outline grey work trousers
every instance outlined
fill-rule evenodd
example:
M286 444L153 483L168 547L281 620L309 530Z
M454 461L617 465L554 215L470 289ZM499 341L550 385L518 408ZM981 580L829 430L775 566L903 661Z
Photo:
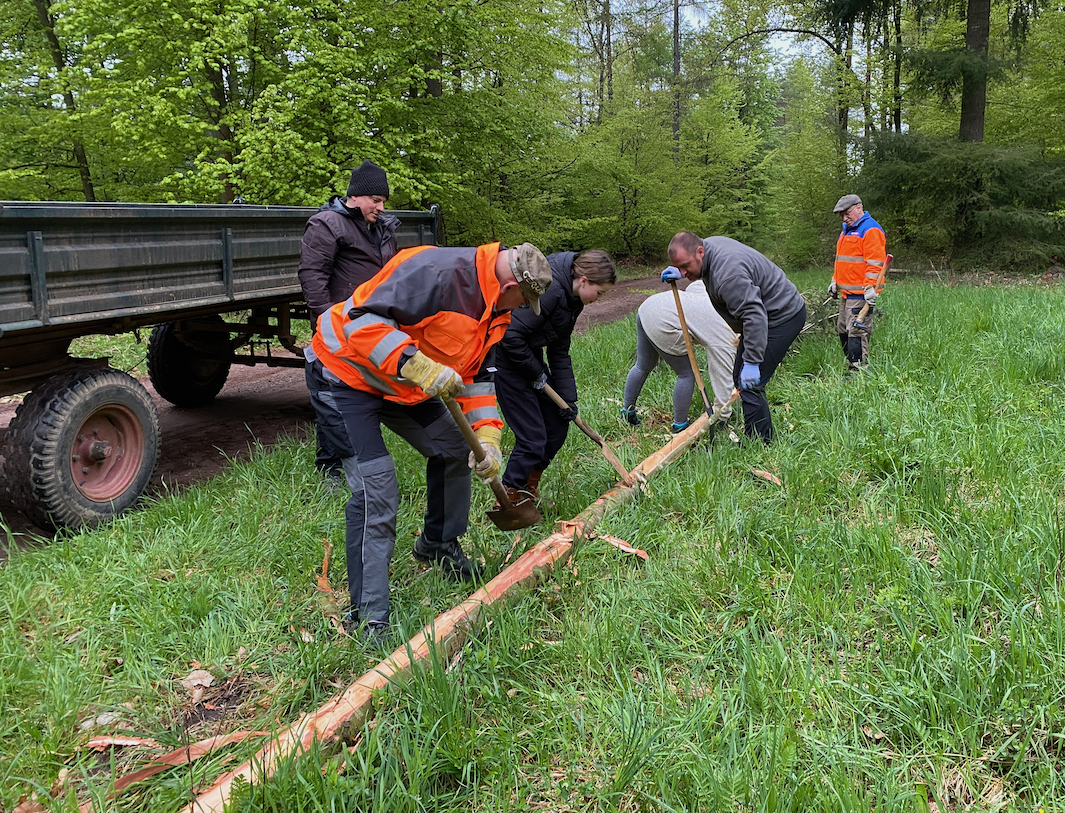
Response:
M339 474L343 467L343 460L353 454L342 416L336 406L331 387L324 374L320 360L315 359L305 362L305 378L311 402L316 418L316 438L317 448L315 462L316 468L325 475Z
M342 414L355 455L343 461L351 495L345 509L348 582L352 614L364 622L389 622L389 566L396 542L396 525L399 501L399 486L393 460L384 443L381 426L387 426L426 458L426 510L424 516L423 544L428 547L456 540L467 531L471 496L471 471L468 465L469 447L446 407L436 398L414 405L396 404L374 394L353 389L342 383L330 382L336 403Z
M642 325L641 318L637 315L637 328L636 361L627 374L624 389L623 406L627 408L635 405L647 378L661 359L678 375L673 390L673 410L675 423L682 424L687 422L696 382L691 364L687 356L674 355L661 350L648 336ZM731 377L731 368L726 372Z

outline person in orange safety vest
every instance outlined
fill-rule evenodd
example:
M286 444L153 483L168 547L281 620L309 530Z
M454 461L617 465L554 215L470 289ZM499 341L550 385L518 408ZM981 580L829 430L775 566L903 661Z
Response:
M837 245L833 276L828 291L831 296L840 298L837 332L848 363L848 373L862 368L868 362L869 342L872 332L872 309L884 286L886 266L886 238L882 227L866 212L858 195L849 194L841 197L834 207L834 212L843 218L842 230ZM870 305L868 314L859 322L858 317L865 304Z
M486 481L498 475L502 459L500 443L502 429L490 367L490 353L510 324L510 311L524 303L538 312L539 298L553 279L545 256L529 243L508 249L493 243L471 248L416 247L400 251L372 278L320 316L312 347L323 367L356 454L342 462L351 493L345 511L348 578L351 606L344 628L376 644L387 641L389 620L389 565L395 545L399 490L394 464L382 438L382 423L426 457L426 502L423 530L412 548L415 559L440 564L446 576L462 581L476 577L480 566L465 555L458 538L467 531L471 494L471 470ZM477 462L449 412L437 396L451 397L460 405L487 453L484 460Z

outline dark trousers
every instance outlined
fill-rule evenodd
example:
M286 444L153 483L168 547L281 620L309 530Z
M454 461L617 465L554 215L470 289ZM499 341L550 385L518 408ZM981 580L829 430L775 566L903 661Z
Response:
M806 321L806 309L804 304L799 312L785 322L768 329L767 343L763 359L759 365L760 383L756 389L741 391L745 433L750 437L759 436L766 444L773 439L773 430L770 412L764 389L792 343L799 334ZM743 366L744 342L741 334L734 365L733 378L736 386L739 387L739 373Z
M857 318L866 304L863 296L854 296L841 299L837 323L837 330L845 356L852 368L868 361L869 341L871 336L874 306L870 306L863 324L858 322Z
M426 458L426 504L423 536L426 547L456 540L467 531L471 494L471 472L468 466L469 446L443 403L436 398L414 405L399 405L374 394L353 389L342 383L330 384L354 449L354 456L344 459L344 468L352 494L345 509L348 582L352 611L364 621L389 622L389 566L396 540L399 487L393 460L384 443L381 426L387 426Z
M531 473L536 470L543 471L565 443L570 423L558 414L558 407L546 395L536 392L525 377L499 365L494 376L497 398L505 420L515 436L515 445L509 456L505 471L501 479L504 485L519 489L526 488Z
M354 454L342 416L337 408L330 384L324 377L321 362L316 360L305 364L305 379L316 418L316 450L315 467L324 474L339 475L343 473L343 460Z

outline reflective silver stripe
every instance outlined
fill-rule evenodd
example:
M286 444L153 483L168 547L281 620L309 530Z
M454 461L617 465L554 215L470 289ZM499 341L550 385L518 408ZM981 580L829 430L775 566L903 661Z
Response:
M341 360L354 369L370 384L381 391L387 394L396 394L396 390L386 381L373 373L363 366L349 359L343 358Z
M836 255L836 262L864 262L864 257L856 256Z
M377 344L371 351L368 356L369 362L379 369L391 353L397 348L410 340L409 335L397 330L395 330L380 340Z
M319 333L328 350L335 356L341 350L344 344L336 334L330 314L330 311L326 311L323 315L319 322Z
M866 261L866 265L872 265L880 267L884 266L884 261L868 259Z
M344 326L345 340L349 339L354 332L364 327L374 324L385 324L390 326L394 329L398 328L397 323L393 320L372 313L362 315L348 323Z
M868 272L865 274L865 278L870 279L879 279L880 275L878 272Z
M837 285L838 289L845 292L860 292L864 291L864 286L856 285Z
M493 382L476 382L464 385L462 395L466 397L475 397L488 395L495 396L495 387Z
M473 410L465 414L470 424L473 425L480 421L494 419L499 420L500 416L497 408L493 406L485 406Z

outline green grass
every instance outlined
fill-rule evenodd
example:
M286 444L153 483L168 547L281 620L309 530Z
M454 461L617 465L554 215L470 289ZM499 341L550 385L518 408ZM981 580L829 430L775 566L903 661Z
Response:
M375 719L352 754L329 748L289 762L264 786L241 788L235 809L243 811L794 810L1054 810L1065 804L1060 752L1065 730L1060 676L1065 668L1065 410L1064 406L1065 287L952 287L902 279L883 294L870 374L848 379L834 330L804 335L769 387L778 439L771 447L702 443L650 481L647 494L611 514L599 528L648 551L646 563L596 541L580 547L574 566L505 607L490 608L455 668L437 662L380 699ZM121 715L116 727L175 745L225 730L282 727L334 694L372 664L360 647L331 638L314 581L326 535L343 548L342 500L320 489L308 445L292 441L176 498L164 499L98 530L13 554L0 575L0 805L9 810L32 786L47 792L62 767L72 776L55 809L74 810L74 792L106 795L110 762L78 751L81 721L109 710ZM672 373L660 366L640 397L648 423L633 431L616 418L622 382L634 353L634 319L597 328L574 344L582 413L631 466L667 440ZM404 496L392 573L395 620L410 633L467 594L409 558L424 495L421 459L394 443ZM557 509L524 536L522 547L550 533L550 519L572 517L613 483L612 469L576 430L543 483ZM121 799L119 810L175 810L212 777L256 751L250 741L156 777ZM468 546L496 568L512 542L482 517L491 495L478 485ZM196 661L217 674L209 696L224 712L217 722L191 721L184 679ZM815 305L823 300L824 274L795 276ZM782 488L750 475L751 466L777 474ZM334 585L344 584L340 553L330 569ZM289 625L315 633L307 643ZM119 750L116 768L132 758Z

